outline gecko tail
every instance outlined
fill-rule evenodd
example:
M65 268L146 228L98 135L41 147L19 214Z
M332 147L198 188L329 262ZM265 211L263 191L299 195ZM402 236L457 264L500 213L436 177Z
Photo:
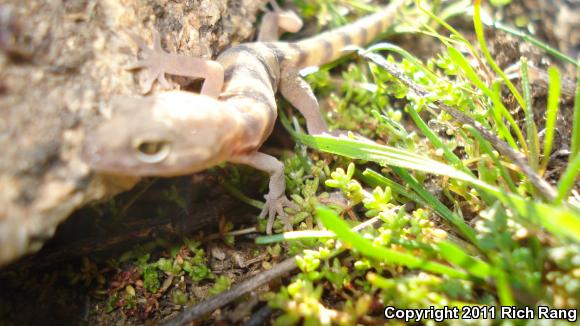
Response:
M394 0L388 6L376 13L344 26L295 43L290 43L289 46L294 49L291 59L296 67L300 69L311 66L319 66L333 61L344 55L343 51L346 47L353 46L357 46L361 47L369 43L382 33L392 26L392 24L398 15L406 0Z

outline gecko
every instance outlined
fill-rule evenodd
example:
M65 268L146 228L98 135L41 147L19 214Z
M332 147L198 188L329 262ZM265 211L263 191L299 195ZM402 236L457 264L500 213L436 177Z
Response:
M327 64L345 55L344 47L367 45L391 25L404 1L396 0L379 11L352 23L296 42L282 42L277 39L282 32L296 32L302 28L302 21L294 12L284 10L271 0L272 10L268 10L263 17L257 41L233 46L218 55L215 61L166 52L162 49L159 34L155 31L152 49L140 37L132 36L142 53L142 59L129 65L128 69L145 69L148 75L143 84L147 93L155 82L164 87L169 86L164 74L184 76L204 80L200 93L176 90L162 92L143 97L118 97L111 100L112 117L100 125L86 137L82 155L92 170L98 173L118 175L171 177L192 174L225 162L248 165L269 174L269 191L264 197L266 202L258 218L268 217L266 231L270 235L277 215L283 220L285 230L293 229L284 207L297 207L285 195L284 164L274 157L258 151L272 132L277 116L276 92L280 94L305 117L307 132L312 135L328 133L328 127L320 112L318 102L311 88L299 75L300 69Z

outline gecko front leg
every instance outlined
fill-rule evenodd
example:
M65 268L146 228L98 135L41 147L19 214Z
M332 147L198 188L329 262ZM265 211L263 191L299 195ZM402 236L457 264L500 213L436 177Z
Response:
M280 92L286 100L302 114L306 121L308 134L312 135L317 134L328 133L328 127L320 112L318 101L313 93L311 88L300 76L297 70L292 68L287 68L282 70L282 75L280 83Z
M291 230L292 226L291 222L284 210L284 207L298 208L297 206L288 199L285 194L284 165L274 157L260 152L255 152L251 154L237 156L227 161L235 163L248 165L262 171L266 172L270 175L269 188L269 192L264 197L266 201L258 218L263 218L268 214L268 218L266 230L267 234L271 234L276 215L280 216L284 223L284 230Z
M148 76L144 83L144 93L148 93L151 89L154 81L157 80L163 88L168 88L169 84L165 78L165 73L181 76L195 78L204 78L204 83L201 90L201 94L216 98L222 90L224 82L224 70L220 63L210 60L169 53L165 52L161 46L160 36L158 32L154 30L154 43L153 48L148 47L144 40L133 34L129 35L139 47L143 54L143 59L125 66L126 69L137 69L144 68L148 70Z

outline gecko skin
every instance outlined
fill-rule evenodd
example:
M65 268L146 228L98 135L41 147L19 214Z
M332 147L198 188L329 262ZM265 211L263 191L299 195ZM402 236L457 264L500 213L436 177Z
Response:
M142 98L118 98L112 101L113 116L88 136L83 152L84 158L94 171L108 174L169 177L195 173L224 162L249 165L270 175L269 190L260 218L268 215L267 232L271 233L276 214L282 218L286 230L292 228L283 208L294 205L285 196L284 165L275 158L258 151L272 131L277 115L275 95L277 91L305 117L309 135L327 133L327 126L320 113L318 103L308 84L299 76L298 71L306 67L323 65L344 55L343 49L348 45L362 46L371 41L390 26L401 2L393 3L383 10L346 26L295 43L277 42L279 30L296 31L302 27L302 21L292 12L282 10L271 0L273 10L264 15L258 42L240 44L225 51L214 61L167 53L161 49L159 36L155 33L153 49L148 48L141 38L133 37L143 53L144 58L129 67L147 69L149 73L145 85L148 91L156 79L162 86L168 84L164 77L165 73L205 79L200 94L182 91L169 91Z

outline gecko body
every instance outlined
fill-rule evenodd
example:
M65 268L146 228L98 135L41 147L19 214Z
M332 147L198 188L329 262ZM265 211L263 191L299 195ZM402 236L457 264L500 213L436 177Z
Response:
M273 2L274 11L264 16L259 42L245 43L227 49L213 61L167 53L161 49L159 36L155 34L154 49L148 48L141 39L134 37L144 55L144 59L132 65L131 68L145 68L150 72L145 87L150 88L155 79L161 84L167 84L164 77L165 73L205 79L201 92L169 91L142 98L118 98L112 102L113 116L88 137L84 150L84 158L94 170L104 173L143 176L175 176L195 173L224 162L246 164L270 174L269 193L265 196L266 202L260 217L269 216L267 230L270 234L276 214L282 217L286 228L291 228L283 207L292 205L285 195L283 164L273 157L257 151L272 131L277 115L275 95L277 91L305 116L309 135L327 132L327 126L320 113L317 101L308 84L299 76L298 71L306 67L322 65L342 57L344 47L355 45L361 46L368 43L389 27L401 3L394 3L383 10L351 24L295 43L277 42L278 28L294 31L301 27L301 21L292 13L283 11Z

